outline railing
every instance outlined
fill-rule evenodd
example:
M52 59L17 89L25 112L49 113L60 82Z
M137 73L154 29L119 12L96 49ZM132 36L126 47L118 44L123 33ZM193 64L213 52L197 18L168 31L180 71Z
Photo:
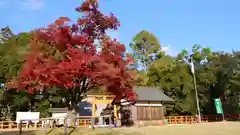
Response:
M188 124L197 123L198 121L196 116L166 116L165 119L167 119L169 124ZM204 122L211 122L222 121L223 119L222 115L205 115L201 116L201 121ZM224 115L224 120L229 121L233 121L240 120L240 114L235 114L237 115Z
M197 123L197 119L196 116L164 116L166 117L164 118L168 120L168 124L190 124ZM75 122L77 127L87 127L91 126L92 121L91 117L87 117L81 116L74 119L76 120ZM16 121L0 121L0 130L15 129L16 129L20 128L20 124L15 122ZM46 118L44 119L40 119L38 123L34 123L30 124L26 123L22 123L22 128L25 129L36 129L43 128L44 121L49 120L50 120L50 118ZM223 119L221 115L202 115L201 118L202 122L207 122L222 121ZM226 121L233 121L240 120L240 114L235 114L237 115L224 115ZM51 127L48 123L47 127L48 127L52 128ZM109 120L110 122L110 119Z
M88 116L84 116L68 117L45 118L37 119L28 119L20 120L20 122L19 126L17 126L19 129L19 134L22 134L22 131L24 128L29 129L29 125L34 125L34 129L36 129L40 126L37 125L41 124L41 127L44 131L44 135L45 135L48 133L46 132L48 128L54 128L59 125L62 124L60 125L64 126L64 135L67 135L67 128L70 127L86 127L90 126L94 129L95 127L102 126L106 126L104 127L111 126L112 124L112 119L111 115L106 115L104 116L94 116L96 117ZM98 119L102 119L102 122L98 122L95 120L100 120ZM105 123L104 119L107 119L109 123ZM32 123L35 121L40 121L38 122ZM22 123L25 122L27 123Z
M166 116L165 119L167 119L169 124L188 124L197 123L197 118L193 116Z
M0 121L0 130L13 129L18 129L20 126L20 124L15 122L16 121ZM39 121L41 122L30 124L26 123L22 123L22 128L27 129L33 129L42 128L43 126L43 121ZM91 120L89 119L78 119L77 122L76 121L78 127L87 127L91 124Z

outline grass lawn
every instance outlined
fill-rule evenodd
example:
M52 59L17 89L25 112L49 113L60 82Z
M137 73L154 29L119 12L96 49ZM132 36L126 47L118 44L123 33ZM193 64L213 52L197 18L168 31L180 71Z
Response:
M115 128L111 129L107 128L99 128L94 130L85 128L76 128L75 130L71 129L68 129L68 132L73 132L69 135L162 135L160 134L169 135L240 135L240 122L226 122L224 123L205 123L201 124L183 125L176 125L158 126L154 126L142 127L136 128L138 127L124 128ZM48 131L48 135L63 135L63 129L61 128L57 128L50 131ZM43 135L43 131L39 131L34 133L32 132L24 133L24 135ZM4 135L9 135L11 135L9 131L9 134L8 133L4 133ZM13 134L15 133L11 134L14 135L17 133Z

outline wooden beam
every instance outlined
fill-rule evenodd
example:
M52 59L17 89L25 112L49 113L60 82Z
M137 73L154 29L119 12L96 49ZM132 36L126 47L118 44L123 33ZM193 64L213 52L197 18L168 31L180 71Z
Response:
M95 116L95 111L96 107L95 109L96 103L94 102L92 102L92 116ZM94 100L95 100L94 96L93 99Z
M115 104L114 106L114 115L116 119L117 121L118 119L117 110L117 106Z
M90 103L94 104L99 103L112 103L112 100L101 100L93 99L95 100L91 100Z
M95 103L92 103L92 116L95 116Z
M116 96L112 95L87 95L87 97L107 97L114 98Z

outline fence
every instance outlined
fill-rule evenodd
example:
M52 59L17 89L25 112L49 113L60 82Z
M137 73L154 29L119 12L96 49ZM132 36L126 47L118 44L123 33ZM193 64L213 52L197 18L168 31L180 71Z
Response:
M166 116L165 119L167 119L169 124L188 124L197 123L198 121L196 116ZM204 122L211 122L222 121L223 119L222 115L205 115L201 116L201 121ZM229 121L235 121L240 120L240 114L235 114L233 115L224 115L224 120Z
M20 122L19 126L16 127L19 128L19 134L22 134L22 131L24 128L29 129L30 125L34 124L33 125L34 129L36 129L41 126L41 127L44 131L44 135L48 134L46 132L47 128L54 128L58 125L60 125L64 126L64 135L67 135L67 128L70 127L87 127L91 126L93 128L97 127L102 126L106 127L111 126L112 120L112 119L111 115L107 115L103 116L98 116L94 117L84 116L78 116L69 118L69 117L50 118L34 119L28 119L20 120ZM37 123L29 123L29 121L40 121ZM105 120L109 121L107 122L109 123L105 123ZM62 121L60 120L64 121L60 124L58 124ZM95 121L97 120L103 120L101 121ZM27 124L22 122L26 122L27 120Z
M188 124L197 123L197 119L196 116L165 116L165 119L167 119L169 124ZM55 127L50 125L52 124L45 122L48 121L52 121L58 119L56 118L46 118L44 119L39 119L39 122L30 124L31 123L22 123L21 128L24 129L35 129L44 128L44 120L47 128L51 128ZM78 116L80 117L75 117L75 122L74 122L76 127L88 127L93 124L92 123L96 123L96 121L95 121L97 117L90 117ZM7 129L18 129L20 128L20 124L15 122L16 121L0 121L0 130ZM220 115L202 115L201 118L202 122L207 122L222 121L222 116ZM233 121L240 120L240 114L235 114L237 115L225 115L225 120L229 121ZM110 116L103 116L109 118L109 124L111 120L110 117ZM97 126L95 124L93 125Z
M18 129L20 126L20 124L15 122L16 121L0 121L0 130L3 129ZM43 126L43 121L39 121L41 122L31 124L27 123L22 123L22 128L27 129L33 129L42 128ZM90 125L91 124L91 120L89 119L78 119L77 122L76 121L78 127L86 127Z

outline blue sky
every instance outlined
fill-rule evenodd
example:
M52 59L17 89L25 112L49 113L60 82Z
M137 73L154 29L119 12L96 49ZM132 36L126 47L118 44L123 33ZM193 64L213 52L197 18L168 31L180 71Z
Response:
M126 45L128 45L135 34L144 29L154 33L159 38L164 50L166 50L169 54L174 55L183 49L191 49L193 44L199 44L210 47L214 50L230 51L233 49L240 50L240 19L239 15L240 11L240 0L147 0L99 0L101 10L105 13L113 12L117 16L121 23L121 26L118 31L110 32L111 36L116 38ZM73 9L80 4L82 0L0 0L0 15L1 19L0 24L0 28L9 25L14 32L17 33L23 31L28 31L31 29L45 26L60 16L67 16L74 20L76 20L78 13Z

